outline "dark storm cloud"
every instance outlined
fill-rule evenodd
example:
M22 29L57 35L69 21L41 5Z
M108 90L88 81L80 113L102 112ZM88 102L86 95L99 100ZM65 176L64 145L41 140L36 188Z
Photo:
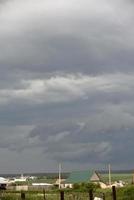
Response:
M49 77L38 80L39 79L25 80L21 81L17 89L16 86L9 89L0 89L1 102L0 107L1 114L0 121L2 132L2 125L11 127L15 125L15 126L19 127L10 133L8 128L6 138L9 138L11 133L11 140L5 140L2 135L0 147L19 152L30 149L34 150L41 149L41 154L46 156L46 159L51 159L55 161L63 161L69 163L80 163L84 165L89 162L95 165L101 164L112 161L113 163L124 162L121 155L124 141L125 141L127 151L126 155L132 154L132 142L130 146L129 138L133 139L134 119L133 101L134 97L132 91L134 80L133 74L123 74L117 73L115 74L106 74L97 76L93 76L78 74L76 75L72 74ZM115 158L115 151L118 151L117 155ZM23 134L23 128L25 128L25 134ZM132 161L131 166L134 165Z
M10 166L11 158L14 160L18 154L22 156L23 163L19 160L20 165L16 164L9 168L16 170L20 168L23 170L42 170L32 155L36 154L44 166L48 169L59 161L64 161L69 168L80 166L84 168L90 164L94 167L98 166L103 167L104 163L108 163L112 162L115 167L124 167L129 168L133 167L134 163L130 158L133 154L134 108L134 96L133 92L134 84L134 41L133 37L134 33L133 23L134 17L134 9L132 1L118 0L109 1L103 0L102 1L92 0L77 1L73 0L66 1L60 0L54 1L48 0L44 1L40 0L9 0L0 2L0 100L0 154L2 161L6 166ZM7 155L3 157L3 148ZM126 158L126 163L124 163L124 154ZM31 164L26 164L28 160Z
M113 115L109 110L105 113L101 113L100 115L94 116L94 120L92 117L85 121L85 123L77 123L73 120L73 127L71 126L72 122L66 121L66 124L60 121L58 124L51 124L48 131L48 126L44 126L38 127L31 132L31 137L38 136L39 140L42 141L42 145L44 148L44 153L48 156L58 161L71 162L83 162L87 163L91 162L95 164L96 163L105 162L103 163L114 162L119 163L124 165L124 155L125 155L127 162L131 161L129 155L133 154L133 142L134 137L133 135L134 127L133 125L134 117L123 113L121 118L121 113L119 114L113 110ZM125 145L125 154L123 153ZM117 157L114 156L117 155Z
M132 44L134 30L130 23L133 19L134 16L132 10L125 1L109 2L102 0L101 5L96 1L84 1L82 4L80 0L76 6L75 1L70 2L63 1L65 2L58 1L57 3L38 1L38 5L36 1L10 1L5 4L5 11L4 8L1 17L1 32L0 36L1 40L1 48L2 50L0 58L1 62L1 66L11 66L12 69L16 68L22 70L36 71L48 72L59 71L67 71L95 73L99 73L111 71L124 71L133 70L133 50L134 48ZM124 14L124 8L128 9Z

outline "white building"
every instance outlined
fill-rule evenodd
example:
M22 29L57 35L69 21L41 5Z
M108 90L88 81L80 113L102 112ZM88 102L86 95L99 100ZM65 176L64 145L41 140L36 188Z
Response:
M2 177L0 177L0 189L6 189L6 188L8 184L8 180Z

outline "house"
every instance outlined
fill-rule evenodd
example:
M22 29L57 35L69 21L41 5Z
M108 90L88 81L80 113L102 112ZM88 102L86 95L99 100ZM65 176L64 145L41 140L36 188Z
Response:
M8 180L2 177L0 177L0 190L5 190L8 184Z
M54 184L54 186L59 187L60 184L60 188L64 188L64 181L65 183L66 179L61 179L59 180L58 178Z
M14 178L14 182L26 182L27 181L27 177L24 177L23 174L19 177L18 178Z
M37 189L35 190L39 189L43 189L47 190L52 189L53 185L54 184L46 183L32 183L32 186L28 186L30 187L28 188L32 190Z
M84 170L86 171L75 171L71 173L69 177L65 180L64 185L62 183L62 187L67 188L67 187L72 188L73 186L73 184L77 183L88 182L86 183L90 182L94 182L97 183L95 182L99 183L101 180L100 176L99 175L96 171Z

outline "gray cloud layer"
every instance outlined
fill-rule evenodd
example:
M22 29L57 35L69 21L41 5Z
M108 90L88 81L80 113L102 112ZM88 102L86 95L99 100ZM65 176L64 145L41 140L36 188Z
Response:
M114 168L133 168L134 162L131 158L133 154L134 108L134 96L133 92L134 82L134 70L133 66L134 62L134 41L133 37L134 33L133 23L134 15L134 5L132 1L120 0L107 1L103 0L100 2L96 0L70 0L66 1L59 0L55 2L46 0L9 0L5 1L0 1L0 97L0 143L2 165L1 172L14 172L55 170L58 162L63 162L65 171L78 168L104 168L107 163L112 163ZM14 162L17 158L19 162Z

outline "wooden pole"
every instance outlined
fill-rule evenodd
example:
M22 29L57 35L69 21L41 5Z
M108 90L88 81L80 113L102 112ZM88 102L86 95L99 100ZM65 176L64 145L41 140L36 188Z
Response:
M105 200L105 193L102 193L102 196L103 200Z
M115 186L112 186L112 192L113 200L116 200L116 190Z
M21 200L25 200L25 194L22 190L21 193Z
M89 192L89 200L93 200L93 191L92 188Z
M46 200L45 189L43 189L43 194L44 200Z
M60 191L60 200L64 200L64 191Z

